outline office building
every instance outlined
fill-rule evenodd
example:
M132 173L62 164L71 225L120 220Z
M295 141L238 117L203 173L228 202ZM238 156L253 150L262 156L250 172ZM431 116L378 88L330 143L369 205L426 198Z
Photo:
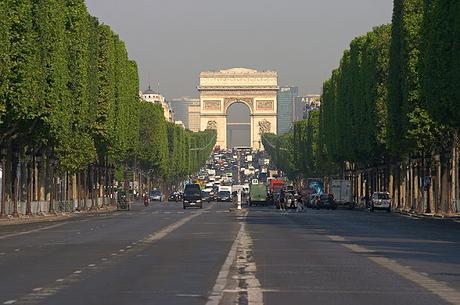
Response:
M285 87L280 87L277 98L277 134L281 135L289 131L291 127L294 120L294 106L296 99L298 95L298 87L292 86L283 86Z

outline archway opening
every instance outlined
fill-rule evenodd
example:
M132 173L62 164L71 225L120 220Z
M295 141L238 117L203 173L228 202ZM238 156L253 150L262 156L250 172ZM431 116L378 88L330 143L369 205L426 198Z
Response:
M227 110L227 147L230 148L241 146L251 147L251 125L250 110L248 106L244 103L240 102L236 102L229 106Z

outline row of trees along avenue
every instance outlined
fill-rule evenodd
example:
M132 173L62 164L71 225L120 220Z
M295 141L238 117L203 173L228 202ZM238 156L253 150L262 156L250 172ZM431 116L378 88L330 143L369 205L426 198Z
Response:
M392 24L376 27L371 32L352 41L349 49L345 51L338 67L324 84L321 111L310 113L309 119L295 123L290 133L280 136L264 135L264 145L280 166L293 177L346 177L353 180L355 197L357 201L377 190L390 192L394 208L403 210L444 214L459 212L458 130L460 126L460 2L453 0L395 0Z
M213 146L216 134L212 131L192 133L165 121L161 106L144 102L139 99L139 83L136 63L129 59L125 45L109 26L99 23L97 19L89 15L84 0L2 0L0 4L0 89L0 144L2 164L2 198L0 215L33 214L43 204L52 213L65 202L77 204L79 209L94 208L109 203L109 198L113 198L113 180L124 181L124 188L134 179L147 187L153 183L173 183L193 172L203 163Z

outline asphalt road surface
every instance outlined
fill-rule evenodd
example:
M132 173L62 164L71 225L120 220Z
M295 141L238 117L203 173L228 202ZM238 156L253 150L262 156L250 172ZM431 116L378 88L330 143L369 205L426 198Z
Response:
M146 208L137 204L132 211L103 213L53 222L0 226L0 304L181 304L224 305L245 304L259 305L266 304L293 305L306 304L395 305L420 304L460 304L460 224L452 221L417 219L381 212L308 210L303 213L288 212L282 213L270 207L251 208L247 213L229 212L229 203L211 203L200 209L183 210L180 203L154 203Z

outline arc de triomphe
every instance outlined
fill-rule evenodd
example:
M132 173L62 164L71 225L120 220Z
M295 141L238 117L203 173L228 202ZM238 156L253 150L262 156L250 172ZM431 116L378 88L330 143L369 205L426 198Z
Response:
M250 126L251 146L256 149L261 149L261 142L260 138L262 133L276 133L277 103L278 81L277 73L269 71L259 71L243 68L236 68L227 70L203 72L200 75L200 84L198 88L200 94L201 114L200 112L201 130L210 129L217 129L217 144L222 148L227 148L227 110L234 103L244 103L250 108Z

